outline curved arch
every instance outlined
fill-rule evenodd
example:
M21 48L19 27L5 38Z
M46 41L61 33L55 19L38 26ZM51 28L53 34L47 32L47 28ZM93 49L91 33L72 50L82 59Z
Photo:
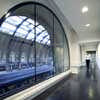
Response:
M6 18L6 16L9 16L11 12L12 14L14 11L15 10L20 7L26 5L30 4L34 4L42 6L49 10L52 14L53 12L53 14L59 22L65 34L65 31L62 24L59 19L53 11L49 8L43 4L39 3L40 2L29 1L27 2L25 2L18 4L9 10L0 20L0 27L2 23ZM68 40L66 34L63 35L65 36L67 43L68 47L68 51L69 61L69 67L70 65L70 54L69 56L70 53Z
M17 28L12 36L13 37L8 36L9 40L8 47L7 46L8 51L6 56L9 58L10 57L10 53L13 52L12 46L14 45L12 44L16 44L17 48L14 48L14 50L15 54L12 54L16 56L16 51L17 53L18 59L17 59L20 63L20 61L24 62L24 58L26 62L25 62L26 64L28 60L28 64L26 65L30 66L30 64L29 64L30 62L33 69L33 73L36 81L36 79L39 79L39 75L42 74L44 74L43 78L44 76L47 80L49 74L50 76L49 77L51 77L58 74L63 72L69 69L70 64L69 47L68 41L63 27L59 19L52 10L47 7L44 5L37 2L25 2L20 4L19 4L9 10L8 13L3 16L0 21L0 27L2 26L3 22L5 22L7 18L9 18L17 15L18 17L18 13L20 16L20 12L16 13L18 11L16 11L17 9L22 7L22 11L28 4L30 7L30 3L35 11L33 15L31 16L34 18L32 18L35 22L34 35L35 33L35 39L32 40L34 41L28 41L28 39L27 38L31 31L30 29L23 39L18 37L17 37L16 33L18 29L22 26L24 22L28 20L28 19L32 17L30 17L24 16L26 17L22 22ZM43 27L46 28L40 32L37 33L38 38L40 35L41 37L41 33L43 34L42 38L44 38L37 42L38 40L36 36L36 28L40 25L36 26L36 21L38 21L42 26L43 16L45 20L43 23ZM41 12L42 11L45 11L45 14L47 10L47 16L45 17L42 14L41 16ZM26 11L23 15L23 16L26 15L27 12ZM47 72L47 77L45 77L45 72L46 74ZM49 34L45 34L46 30L48 33ZM66 62L65 64L64 60L65 58ZM45 41L46 37L48 39ZM50 43L50 45L46 45L49 43ZM21 68L21 65L18 66ZM43 9L41 11L41 9L42 7ZM64 69L65 67L66 65L66 69ZM38 10L35 8L39 8L38 9ZM46 19L46 17L47 17L49 18ZM38 12L40 9L40 12ZM45 43L45 44L42 43L46 42ZM44 25L46 24L47 26ZM50 36L49 38L47 37ZM40 17L39 15L40 13ZM66 58L65 56L66 54ZM21 15L22 17L22 14ZM39 19L40 18L42 19ZM51 20L48 20L49 19ZM16 42L13 42L14 41ZM16 43L17 42L19 43ZM25 58L26 57L28 58Z

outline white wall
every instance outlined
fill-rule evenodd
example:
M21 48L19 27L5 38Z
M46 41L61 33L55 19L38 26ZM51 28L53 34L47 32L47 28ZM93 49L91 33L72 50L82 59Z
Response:
M70 43L69 41L70 49L70 63L71 67L75 66L79 66L80 64L80 50L78 42L78 37L76 33L74 32L69 33L71 34L70 38L69 39Z
M97 47L96 58L97 65L99 68L100 70L100 42Z
M70 59L70 67L72 71L72 73L73 73L77 74L79 70L78 70L80 67L80 51L79 42L78 44L79 40L77 34L70 26L65 27L64 25L65 29L66 33L67 31L67 35L69 43ZM70 30L70 28L71 28L71 29Z
M66 31L69 43L70 57L70 65L71 67L80 66L80 49L78 41L79 43L79 39L77 34L73 28L69 25L67 27L63 26L65 27L65 31Z

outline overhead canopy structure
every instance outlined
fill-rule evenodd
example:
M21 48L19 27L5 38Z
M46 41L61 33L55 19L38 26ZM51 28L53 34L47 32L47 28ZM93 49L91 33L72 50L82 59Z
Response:
M33 41L35 40L35 36L36 38L36 42L48 45L50 45L50 37L46 29L41 25L37 22L36 22L30 18L28 18L24 16L11 16L7 18L3 23L0 28L0 32L1 31L8 34L13 36L27 39Z

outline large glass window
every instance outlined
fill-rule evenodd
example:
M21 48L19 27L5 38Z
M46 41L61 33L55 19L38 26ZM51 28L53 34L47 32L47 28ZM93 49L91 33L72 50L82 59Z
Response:
M37 3L24 3L26 4L16 6L15 8L12 8L11 12L8 12L9 16L2 17L4 21L1 23L0 30L0 97L5 97L5 95L8 96L15 93L15 91L20 91L31 86L56 75L68 70L69 68L69 51L67 38L63 28L59 20L53 12L49 9L48 8Z

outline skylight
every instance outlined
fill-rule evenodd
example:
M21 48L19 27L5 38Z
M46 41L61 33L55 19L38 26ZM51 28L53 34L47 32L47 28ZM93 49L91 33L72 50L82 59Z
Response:
M33 40L34 40L35 34L34 35L34 30L32 30L28 35L26 39Z
M36 42L49 45L50 43L50 37L48 33L44 27L37 22L36 22L30 18L28 18L24 16L11 16L7 18L2 24L0 28L0 32L1 31L10 35L16 36L17 37L24 38L29 40L34 41L34 39L35 35L36 35L36 41ZM34 30L35 32L35 27L36 29L36 34L35 33Z

